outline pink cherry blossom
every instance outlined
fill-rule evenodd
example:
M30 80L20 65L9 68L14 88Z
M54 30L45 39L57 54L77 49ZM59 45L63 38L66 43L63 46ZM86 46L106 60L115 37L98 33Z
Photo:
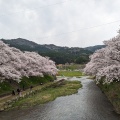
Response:
M106 46L106 47L96 51L93 55L90 56L90 61L86 66L84 70L85 73L89 75L93 75L96 76L96 80L98 84L102 79L104 85L106 83L112 83L110 82L116 81L116 82L120 80L120 33L119 31L118 35L110 40L106 41L104 41L104 43Z
M2 81L7 79L8 80L14 80L18 82L20 82L20 79L25 76L27 77L34 76L44 76L44 74L56 75L58 70L57 69L54 62L51 60L48 59L50 58L40 56L38 53L32 52L23 52L18 49L11 47L10 47L1 41L0 42L0 74L0 80Z

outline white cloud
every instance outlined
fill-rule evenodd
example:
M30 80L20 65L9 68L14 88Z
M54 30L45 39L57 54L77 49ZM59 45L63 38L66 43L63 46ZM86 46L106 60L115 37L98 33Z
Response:
M104 26L89 29L85 29L90 27L95 26L114 21L120 20L120 15L119 17L120 9L120 1L118 0L66 0L68 1L62 0L64 1L58 0L5 0L0 0L0 26L1 38L5 38L8 39L22 37L20 38L25 38L36 42L40 44L54 44L64 46L68 46L73 47L71 46L82 47L89 46L93 45L102 44L102 41L107 40L115 36L116 35L116 31L117 29L118 31L120 22L112 23L114 24L102 25ZM65 3L53 5L56 3L60 3L61 2ZM69 32L71 31L77 31L75 32ZM65 33L67 34L62 34Z

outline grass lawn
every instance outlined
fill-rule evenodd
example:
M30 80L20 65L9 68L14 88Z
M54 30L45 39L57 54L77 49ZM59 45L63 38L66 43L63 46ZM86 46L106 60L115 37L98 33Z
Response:
M100 84L98 85L106 95L110 101L113 105L116 111L116 112L120 114L120 82L114 82L108 85L106 84L104 85Z
M24 108L29 107L34 105L46 103L46 102L51 101L55 99L60 96L70 95L76 93L77 93L78 89L82 87L81 83L78 81L60 81L62 82L57 81L59 82L54 82L48 87L43 89L39 92L38 92L35 94L29 96L25 98L21 99L16 102L12 104L13 108Z
M82 72L78 71L58 71L58 76L63 76L70 77L74 77L72 76L78 77L83 75Z

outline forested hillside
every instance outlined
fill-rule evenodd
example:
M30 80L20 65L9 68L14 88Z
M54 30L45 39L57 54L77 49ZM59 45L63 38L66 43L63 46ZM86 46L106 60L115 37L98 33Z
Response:
M52 60L56 62L56 64L74 63L80 64L85 63L87 63L89 60L89 55L91 55L94 51L103 47L105 46L101 46L101 45L97 47L97 46L85 48L74 47L68 48L70 47L65 47L57 46L52 44L46 45L48 44L42 45L38 44L34 42L24 39L20 38L16 38L18 39L14 39L8 40L2 39L2 41L6 43L7 45L8 43L11 47L15 47L23 51L34 51L38 53L43 56L47 56L51 58Z

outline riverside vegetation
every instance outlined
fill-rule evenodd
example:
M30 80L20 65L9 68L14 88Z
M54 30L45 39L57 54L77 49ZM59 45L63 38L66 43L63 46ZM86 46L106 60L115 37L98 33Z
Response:
M68 81L62 80L60 81L54 82L45 84L44 87L37 92L30 95L29 96L22 99L19 99L17 102L13 103L11 108L24 108L32 106L39 104L42 104L53 100L60 96L70 95L78 92L77 91L81 86L82 88L82 86L79 81Z
M103 84L102 80L103 81L105 80L103 79L102 78L99 84L97 84L98 86L107 97L110 102L111 102L114 107L115 111L119 114L120 114L120 82L115 82L115 81L109 84ZM95 80L95 76L90 76L89 79L91 79Z
M29 78L25 77L22 78L20 83L17 82L12 80L10 81L5 81L0 83L0 96L3 96L11 94L12 89L13 90L17 90L15 89L20 88L22 91L24 86L24 89L27 89L31 87L29 86L33 86L34 87L40 85L41 82L42 84L52 81L54 81L54 77L49 75L44 75L44 77L40 77L36 76L30 77Z
M109 100L113 105L115 109L115 110L119 115L120 113L120 82L113 82L109 84L105 84L99 83L98 85L101 89L104 94L105 92L105 94Z
M83 73L79 71L71 71L65 70L62 70L58 71L58 76L62 76L71 77L75 77L73 76L78 77L79 77L83 75Z
M0 106L2 111L5 110L9 110L19 108L19 109L28 108L28 107L36 105L45 103L53 100L60 96L70 95L76 93L77 93L78 89L83 86L81 84L79 81L66 81L63 79L59 81L48 82L42 85L37 86L35 87L31 90L27 89L28 90L23 91L21 96L17 95L13 96L9 96L9 97L4 99L0 99L0 103L2 103L4 103L0 105L2 106Z
M102 80L98 83L100 84L97 84L97 85L107 97L110 102L111 102L114 107L115 111L119 114L120 114L120 82L115 82L115 81L109 84L107 84L105 83L104 85L102 81L104 81L104 79L100 79ZM91 79L95 80L95 76L90 76L89 79Z

